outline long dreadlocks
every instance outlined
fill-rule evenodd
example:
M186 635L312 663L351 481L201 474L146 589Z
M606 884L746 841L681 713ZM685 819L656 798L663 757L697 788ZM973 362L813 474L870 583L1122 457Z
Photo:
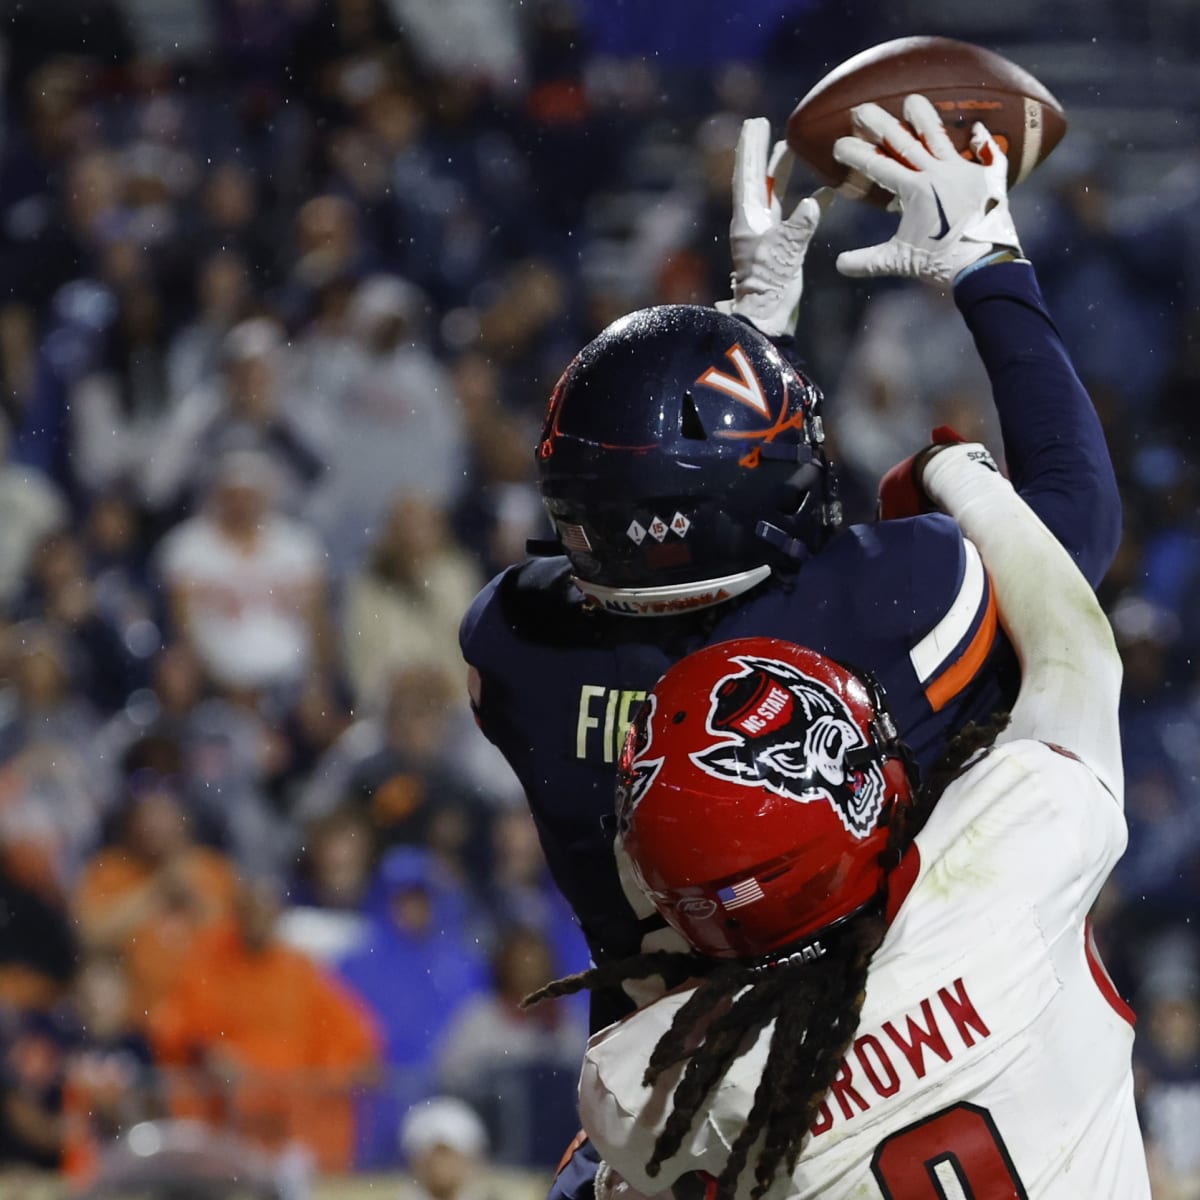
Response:
M645 1169L652 1177L679 1149L705 1101L733 1063L756 1042L760 1033L773 1021L774 1030L749 1113L717 1181L716 1200L733 1200L738 1181L759 1138L763 1146L755 1158L752 1200L761 1200L782 1164L794 1171L804 1140L858 1030L869 965L887 930L879 901L820 935L825 954L809 962L805 956L781 957L770 963L715 959L695 954L655 952L603 964L583 973L551 982L525 999L525 1005L587 989L610 987L659 975L670 989L690 980L698 983L652 1051L642 1083L652 1087L669 1068L687 1063L674 1091L672 1107ZM1009 718L1002 713L986 723L969 725L951 742L910 807L894 809L885 857L893 868L925 822L943 791L980 752L991 746Z

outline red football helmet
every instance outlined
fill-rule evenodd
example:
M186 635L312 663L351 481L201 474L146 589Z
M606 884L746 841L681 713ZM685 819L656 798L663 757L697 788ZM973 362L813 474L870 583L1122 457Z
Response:
M888 873L882 859L894 807L912 803L914 789L907 755L876 683L815 652L774 638L746 638L710 646L680 661L659 680L630 729L621 758L617 800L620 834L643 887L663 916L698 952L721 958L756 958L809 940L880 895Z

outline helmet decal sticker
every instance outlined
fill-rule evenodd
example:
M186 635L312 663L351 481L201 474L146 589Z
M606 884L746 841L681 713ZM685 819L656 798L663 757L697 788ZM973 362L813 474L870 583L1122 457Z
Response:
M850 834L862 840L877 826L886 793L881 766L876 761L856 770L845 767L845 754L869 744L842 698L824 683L781 661L754 656L740 656L731 660L743 669L720 678L711 690L706 729L720 741L690 755L691 761L709 776L748 787L763 787L777 795L803 803L828 802Z
M727 911L748 905L764 898L764 893L757 879L750 877L729 886L721 888L717 891L717 895L722 905Z
M699 385L720 391L751 408L764 418L770 419L771 413L760 381L754 368L741 344L736 343L725 352L725 356L732 362L737 372L736 377L713 367L706 369L695 382Z
M669 523L663 518L656 514L651 517L648 527L639 523L637 519L633 519L625 531L626 536L637 545L641 545L648 533L656 542L663 543L669 533L673 533L680 539L685 539L692 523L682 512L676 511Z
M748 378L753 380L754 388L752 392L741 382L710 366L695 383L722 391L752 408L772 422L769 426L758 430L717 429L714 434L716 438L730 440L751 440L757 442L739 460L739 465L747 469L756 469L761 462L763 445L771 443L783 432L794 429L804 431L807 412L803 401L793 409L789 382L785 375L783 379L783 397L778 414L773 417L758 377L740 345L735 345L726 354L734 360L741 374L744 365Z
M566 549L581 552L588 552L592 550L591 543L584 528L577 524L560 521L557 524L561 542Z

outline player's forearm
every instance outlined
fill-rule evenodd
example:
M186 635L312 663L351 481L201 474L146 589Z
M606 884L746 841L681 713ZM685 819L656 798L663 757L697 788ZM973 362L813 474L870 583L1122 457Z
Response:
M978 548L992 580L1001 617L1023 668L1020 690L1004 740L1030 738L1059 745L1083 759L1114 794L1120 796L1122 772L1117 713L1122 667L1109 624L1090 586L1046 526L997 471L981 466L981 448L962 444L937 453L924 465L921 484L938 505L956 520Z
M972 332L979 353L991 380L1003 436L1008 470L1018 491L1067 550L1093 587L1103 578L1116 552L1121 534L1121 505L1115 477L1100 422L1044 304L1032 267L1024 263L986 267L967 275L955 290L955 298Z

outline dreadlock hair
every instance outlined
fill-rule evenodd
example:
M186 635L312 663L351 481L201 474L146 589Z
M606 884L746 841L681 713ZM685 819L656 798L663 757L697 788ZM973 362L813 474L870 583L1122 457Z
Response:
M674 1090L672 1106L645 1170L652 1178L679 1149L705 1101L736 1059L749 1050L772 1021L774 1030L749 1113L718 1178L715 1200L732 1200L752 1149L763 1139L755 1161L752 1200L761 1200L782 1164L793 1172L806 1136L856 1034L864 1001L868 967L886 932L882 896L818 935L824 954L814 959L782 950L770 961L717 959L693 953L651 952L607 963L548 984L524 999L523 1006L586 989L613 987L627 981L660 976L669 990L687 981L699 981L651 1053L642 1082L652 1088L670 1068L686 1063ZM894 869L948 785L983 751L990 747L1009 720L1006 713L964 727L929 773L912 805L893 808L885 860Z

